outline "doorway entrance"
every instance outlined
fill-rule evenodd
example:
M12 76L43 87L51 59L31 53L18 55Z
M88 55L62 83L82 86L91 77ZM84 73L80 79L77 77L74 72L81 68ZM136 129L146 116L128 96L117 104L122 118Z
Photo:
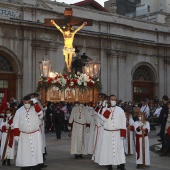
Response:
M142 65L143 66L139 66L135 71L133 77L133 100L135 101L139 101L145 98L154 99L154 79L153 81L154 75L153 77L152 71L148 66Z
M6 88L8 89L7 94L7 100L10 101L8 100L12 97L16 98L16 76L15 76L13 67L11 63L8 59L7 57L6 57L2 54L0 54L0 103L3 97L4 97L4 93Z

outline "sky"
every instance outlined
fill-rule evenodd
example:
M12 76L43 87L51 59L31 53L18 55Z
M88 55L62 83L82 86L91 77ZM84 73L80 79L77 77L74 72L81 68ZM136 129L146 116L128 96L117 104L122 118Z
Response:
M58 2L63 2L69 4L70 4L82 1L83 0L55 0ZM94 0L99 3L103 6L104 6L104 2L108 0Z

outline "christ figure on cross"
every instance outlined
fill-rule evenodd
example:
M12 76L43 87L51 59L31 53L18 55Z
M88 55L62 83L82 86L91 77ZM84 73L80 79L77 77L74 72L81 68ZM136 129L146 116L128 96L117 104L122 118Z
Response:
M75 30L74 29L70 24L67 24L67 26L62 28L60 28L60 26L53 20L51 20L51 23L62 33L64 38L64 42L63 55L65 56L65 60L67 67L67 71L70 72L71 72L72 57L76 56L75 53L75 48L73 48L73 45L74 35L81 29L86 25L87 25L87 22L85 22Z

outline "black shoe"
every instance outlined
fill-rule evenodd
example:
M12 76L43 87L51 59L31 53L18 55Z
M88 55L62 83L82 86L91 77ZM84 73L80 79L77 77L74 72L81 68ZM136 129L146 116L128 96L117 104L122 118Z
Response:
M117 165L117 169L120 169L120 165Z
M160 139L156 140L159 142L162 142L162 140Z
M7 166L11 166L10 159L7 159Z
M42 165L41 163L39 167L42 168L47 168L47 164L46 166L43 162Z
M108 170L112 170L112 165L108 165Z
M127 170L125 168L125 164L121 164L120 166L120 170Z
M81 159L85 158L81 155L77 156Z
M141 165L139 164L137 164L136 168L139 169L141 168Z
M75 155L75 159L79 159L79 156L77 155Z
M4 161L3 159L2 166L6 165L7 160L5 159Z

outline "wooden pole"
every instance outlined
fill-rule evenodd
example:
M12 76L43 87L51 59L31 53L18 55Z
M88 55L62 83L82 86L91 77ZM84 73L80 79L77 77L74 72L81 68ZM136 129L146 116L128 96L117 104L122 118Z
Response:
M130 113L128 109L127 112L127 132L128 146L128 155L130 155Z
M10 136L11 131L11 127L9 127L6 139L3 152L2 157L2 161L4 161L7 148ZM13 109L12 114L13 115L11 119L13 122L13 120L15 113L15 109Z
M145 135L144 137L145 133L145 129L144 131L143 127L142 125L142 155L143 165L143 169L145 169ZM144 125L145 121L145 113L142 113L142 122Z

